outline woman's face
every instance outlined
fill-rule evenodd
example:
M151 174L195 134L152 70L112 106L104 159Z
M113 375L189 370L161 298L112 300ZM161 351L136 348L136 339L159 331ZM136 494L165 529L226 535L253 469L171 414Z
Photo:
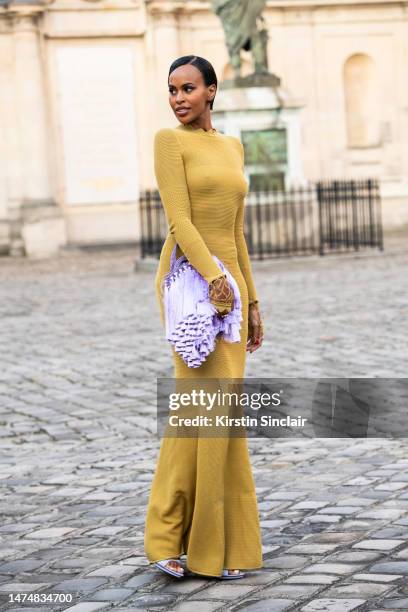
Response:
M169 76L169 102L176 116L182 124L190 123L206 113L209 108L208 102L212 99L216 91L216 85L214 84L207 87L204 82L201 72L194 66L190 64L186 64L175 69Z

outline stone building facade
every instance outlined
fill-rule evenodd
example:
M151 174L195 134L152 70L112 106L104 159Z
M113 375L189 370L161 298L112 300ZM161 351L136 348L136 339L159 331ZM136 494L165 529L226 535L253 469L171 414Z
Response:
M158 128L179 123L168 105L167 75L170 62L180 55L196 53L212 61L220 81L232 76L221 24L205 0L0 0L0 252L33 257L51 255L67 244L74 245L137 242L139 235L139 190L155 186L152 158L153 135ZM268 55L270 70L279 76L290 92L305 102L301 117L301 156L304 175L311 180L323 178L380 177L383 200L383 215L385 227L408 223L408 34L407 1L381 0L325 0L269 0L263 15L269 28ZM243 75L251 72L251 56L243 50Z

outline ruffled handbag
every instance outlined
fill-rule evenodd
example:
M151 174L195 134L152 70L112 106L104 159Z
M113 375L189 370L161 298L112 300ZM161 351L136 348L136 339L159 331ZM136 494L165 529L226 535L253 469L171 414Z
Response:
M191 264L184 254L176 260L176 244L172 252L170 262L170 270L163 278L161 286L164 303L165 325L166 338L174 347L176 351L190 368L198 368L215 348L217 335L220 334L225 341L232 343L241 342L240 333L242 317L242 304L239 288L234 278L216 255L211 255L227 278L234 292L234 301L230 312L221 317L209 297L209 284L203 277Z

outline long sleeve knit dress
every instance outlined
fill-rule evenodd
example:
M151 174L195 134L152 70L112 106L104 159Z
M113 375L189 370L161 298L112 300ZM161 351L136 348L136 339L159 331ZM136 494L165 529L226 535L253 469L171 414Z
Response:
M217 336L215 349L198 368L189 368L171 345L176 379L215 379L244 378L248 329L248 304L257 299L243 228L244 214L244 199L249 189L244 174L244 149L239 139L219 132L180 124L174 128L164 128L156 131L154 143L154 161L156 178L169 227L169 232L163 245L155 281L155 286L161 320L164 325L164 314L161 284L163 276L169 271L171 251L177 241L177 257L183 254L208 282L224 274L211 256L216 254L233 276L239 287L242 303L241 342L229 343ZM187 568L197 574L220 576L223 569L253 569L262 567L262 548L257 501L246 436L238 437L163 437L147 509L144 544L147 557L150 562L187 555Z

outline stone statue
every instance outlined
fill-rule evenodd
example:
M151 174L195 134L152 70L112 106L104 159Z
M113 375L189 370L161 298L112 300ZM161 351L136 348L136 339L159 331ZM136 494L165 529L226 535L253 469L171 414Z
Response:
M254 61L254 74L269 74L267 63L267 41L268 37L267 30L264 19L261 14L266 4L266 0L211 0L212 9L218 16L222 23L225 34L226 43L228 50L235 77L239 79L241 66L240 49L251 51Z

